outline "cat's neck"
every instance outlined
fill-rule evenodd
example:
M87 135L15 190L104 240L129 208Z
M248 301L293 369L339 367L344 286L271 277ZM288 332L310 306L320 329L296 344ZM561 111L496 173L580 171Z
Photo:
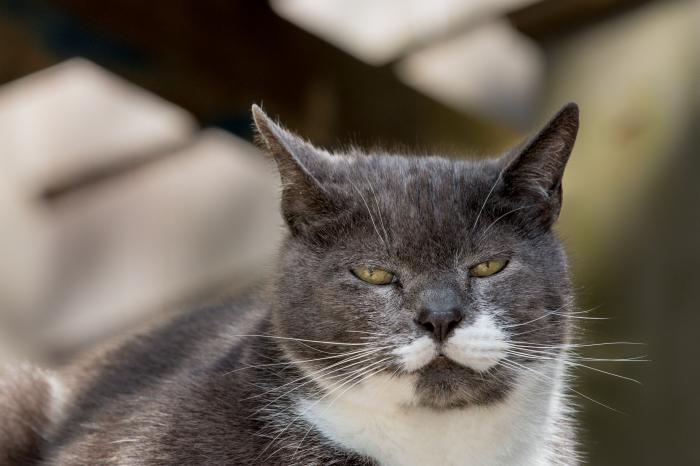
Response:
M493 465L506 464L549 465L550 444L555 444L558 426L565 415L563 401L564 382L560 364L554 363L538 368L542 376L522 377L513 391L505 400L488 405L457 409L438 410L411 405L412 385L407 378L374 377L353 388L342 387L321 399L304 399L297 404L297 411L325 436L348 449L376 460L382 465L402 465L406 466L431 464L454 465Z

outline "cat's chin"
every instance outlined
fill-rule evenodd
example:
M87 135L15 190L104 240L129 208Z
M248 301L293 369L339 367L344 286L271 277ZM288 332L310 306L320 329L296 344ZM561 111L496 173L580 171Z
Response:
M473 406L481 406L502 401L509 392L509 375L500 371L492 371L488 373L482 373L458 363L441 354L415 373L417 377L415 391L419 405L435 409L455 409Z

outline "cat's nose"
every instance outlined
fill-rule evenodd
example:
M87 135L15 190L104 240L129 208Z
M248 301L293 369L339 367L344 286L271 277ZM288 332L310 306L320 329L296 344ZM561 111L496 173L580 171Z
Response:
M463 306L462 300L458 291L452 287L446 286L440 286L426 288L420 293L417 305L418 312L415 318L415 322L420 326L432 334L438 342L443 342L464 317Z
M445 341L450 334L464 318L463 303L458 291L451 287L431 287L421 292L417 303L418 313L415 318L416 323L432 334L435 339L440 342Z
M416 321L419 325L432 334L438 342L444 342L452 331L459 323L463 318L463 313L458 307L451 307L453 308L437 309L423 308L418 314Z

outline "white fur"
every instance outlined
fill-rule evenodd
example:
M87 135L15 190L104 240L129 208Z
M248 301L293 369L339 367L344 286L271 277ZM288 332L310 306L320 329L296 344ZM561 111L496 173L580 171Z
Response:
M469 326L456 329L453 334L440 349L446 356L462 365L473 369L479 372L484 372L495 366L501 359L505 357L508 344L505 334L489 315L481 315ZM423 336L408 344L400 347L392 352L398 356L404 369L409 373L417 370L431 362L439 354L439 348L433 339L428 336Z
M397 355L404 369L408 372L413 372L428 364L434 359L437 354L437 346L432 338L428 336L422 336L408 344L400 347L393 351L393 354Z
M49 389L49 403L47 413L49 419L53 425L57 425L64 417L64 410L67 400L67 390L62 381L54 374L46 374L45 376Z
M560 394L563 382L561 365L554 361L540 364L535 370L543 375L536 377L535 372L524 370L519 374L515 387L505 400L486 407L438 410L418 406L415 402L415 375L410 374L429 363L441 352L452 360L480 372L486 372L505 357L508 345L505 334L489 316L483 315L468 327L457 329L441 348L430 338L425 335L394 351L408 375L394 377L378 374L351 388L329 385L325 387L329 395L320 400L302 400L297 407L300 415L317 427L326 437L351 450L373 458L383 465L395 466L518 465L537 466L550 464L548 444L555 432L555 422L562 413Z
M519 378L517 386L507 399L491 406L449 410L435 410L412 405L414 380L412 376L393 378L378 376L371 378L337 398L330 396L321 401L304 400L298 404L299 413L321 431L326 437L351 450L370 457L387 466L523 465L532 466L549 464L548 458L547 439L558 413L552 411L555 407L552 383L548 380L523 373ZM556 362L537 367L547 376L559 378Z
M508 345L505 334L489 315L480 315L471 326L456 329L453 336L448 339L442 350L445 355L456 362L480 372L484 372L493 367L505 356Z

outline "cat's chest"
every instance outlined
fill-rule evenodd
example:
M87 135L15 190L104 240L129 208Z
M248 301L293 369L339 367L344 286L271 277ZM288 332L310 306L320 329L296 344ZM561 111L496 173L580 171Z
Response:
M414 407L410 408L381 404L381 396L377 397L378 404L360 405L352 399L316 402L307 400L300 402L298 409L324 436L347 449L372 458L382 465L420 466L433 465L449 466L466 465L544 465L544 425L529 414L526 406L503 404L487 408L476 408L440 411Z

